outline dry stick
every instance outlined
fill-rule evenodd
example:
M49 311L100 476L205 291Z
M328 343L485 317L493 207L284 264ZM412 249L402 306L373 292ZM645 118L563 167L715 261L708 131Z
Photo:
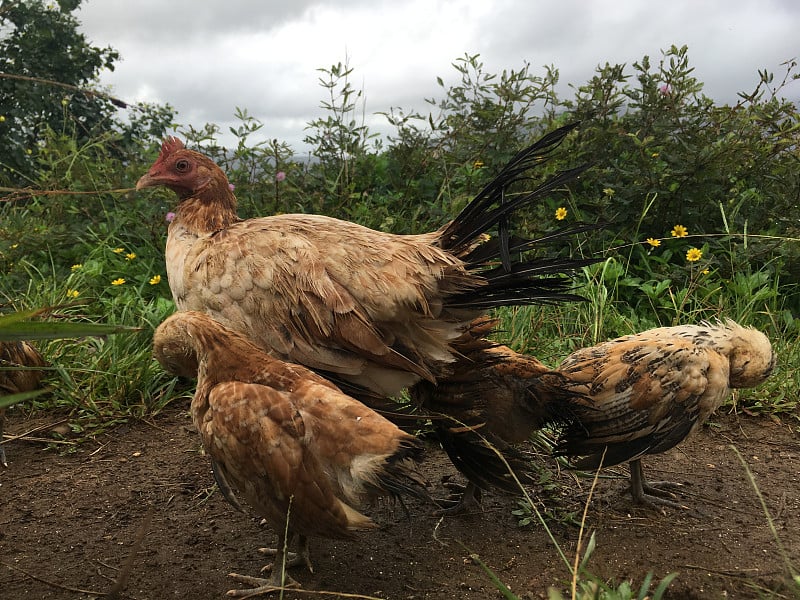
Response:
M130 554L120 569L115 582L107 593L105 594L107 598L117 598L125 586L132 572L136 556L140 549L151 522L154 511L154 507L151 505L136 533Z
M55 422L39 426L21 434L15 435L3 435L4 440L0 440L0 444L1 444L20 439L27 438L30 434L56 426L67 422L70 418L65 418ZM56 443L74 443L56 440L52 440ZM37 441L41 441L41 438L29 438ZM50 441L49 439L44 441Z
M586 502L584 506L576 549L572 575L571 590L573 600L577 599L577 584L579 573L579 568L582 539L585 528L585 523L592 496L595 489L604 460L607 449L605 446L601 457L600 464L596 470Z
M6 187L0 186L0 192L7 192L13 195L4 198L0 198L0 201L13 201L15 194L21 197L28 196L66 195L96 195L108 193L125 193L133 191L136 188L122 188L102 190L86 191L58 190L40 190L29 188L22 188Z
M19 567L1 561L0 564L12 570L18 571L31 579L38 581L55 588L92 596L104 596L104 593L67 586L56 583L30 573Z
M137 105L132 105L111 95L104 92L82 88L74 85L47 79L8 73L4 72L0 72L0 78L39 83L71 90L82 94L88 97L100 97L106 99L119 108L131 108L138 109Z
M778 548L780 554L791 576L796 584L800 585L800 574L794 566L779 536L769 509L763 496L758 486L754 476L747 463L736 446L731 444L729 447L733 450L743 467L747 477L757 496L767 521L768 526Z

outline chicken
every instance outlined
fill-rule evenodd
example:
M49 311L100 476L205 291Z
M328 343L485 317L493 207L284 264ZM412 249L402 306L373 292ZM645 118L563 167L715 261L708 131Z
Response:
M185 148L180 139L167 138L155 163L137 183L137 190L163 185L177 193L179 202L168 231L166 262L170 287L178 309L204 311L230 328L245 334L257 345L274 356L341 379L384 396L394 396L423 378L434 383L456 358L450 345L474 318L497 306L576 299L569 291L571 279L561 276L595 260L530 257L531 249L550 242L564 243L574 234L594 227L582 224L530 241L510 235L509 217L578 175L583 167L557 174L526 194L509 195L509 185L528 179L524 174L533 166L542 163L575 124L554 131L517 155L452 222L437 231L419 235L393 235L321 215L289 214L244 220L237 218L235 197L222 170L207 157ZM486 235L495 228L497 236Z
M191 404L191 413L205 448L221 477L241 494L278 533L275 566L269 579L235 576L240 580L256 585L258 589L232 590L229 595L242 597L271 591L284 585L299 586L290 577L282 581L285 543L296 535L299 543L298 554L285 565L304 564L311 568L308 552L308 536L350 538L355 531L376 528L376 524L359 510L361 505L377 496L408 494L427 499L424 483L412 468L423 452L419 441L308 369L272 358L243 337L201 312L177 312L155 329L153 354L168 372L197 378L197 388Z
M596 469L630 461L631 495L637 503L681 506L668 500L667 485L647 484L640 461L643 456L663 452L677 445L702 424L723 402L733 389L754 387L765 381L773 370L776 361L769 339L756 329L743 327L731 320L713 324L707 323L658 328L608 341L593 347L581 349L568 356L557 369L567 380L567 389L589 397L589 401L574 409L574 422L565 430L556 448L556 455L583 456L574 466L580 469Z
M460 499L446 512L451 514L468 509L478 501L481 490L491 486L513 493L520 493L520 483L530 480L530 464L515 452L514 446L530 438L533 432L547 425L564 425L569 422L577 395L568 389L561 376L534 357L518 353L505 346L491 342L485 337L495 328L496 320L483 317L474 321L464 335L452 344L459 354L451 374L439 379L436 385L423 380L411 388L411 401L432 416L438 439L458 470L466 476L468 483Z
M22 341L0 341L0 397L7 395L22 393L38 389L43 373L38 367L44 367L46 363L36 348L28 342ZM0 408L0 462L4 467L8 466L2 438L4 429L6 408Z

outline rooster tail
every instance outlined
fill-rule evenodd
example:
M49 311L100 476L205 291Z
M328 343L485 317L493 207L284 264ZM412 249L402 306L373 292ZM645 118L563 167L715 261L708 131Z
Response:
M546 244L563 242L581 233L602 228L599 224L578 223L533 239L512 236L509 230L509 219L515 212L540 200L554 190L574 179L590 166L585 165L557 173L529 192L507 197L506 192L511 185L530 179L525 173L533 167L546 162L568 133L577 128L578 122L562 127L548 134L527 148L519 152L453 221L441 230L438 241L442 247L464 260L469 271L485 278L486 286L454 294L448 300L448 306L455 308L474 308L485 309L507 305L583 300L583 298L568 291L574 286L572 280L564 277L587 265L593 264L600 259L543 258L527 257L522 253ZM496 235L491 238L485 233L496 230Z
M510 447L499 448L491 444L476 432L468 436L462 428L453 429L449 427L440 425L436 431L437 438L456 469L465 476L467 480L481 489L495 488L510 493L521 494L520 484L532 483L531 465L521 453Z
M428 483L414 468L413 464L422 461L424 451L422 443L410 435L401 441L396 451L385 459L380 470L376 473L373 485L382 493L397 499L408 496L427 501L431 499L428 489Z

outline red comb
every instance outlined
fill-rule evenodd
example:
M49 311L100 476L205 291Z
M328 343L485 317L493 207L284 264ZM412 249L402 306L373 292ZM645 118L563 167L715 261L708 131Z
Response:
M170 136L166 138L162 144L161 153L162 156L167 156L185 147L182 141L175 137Z

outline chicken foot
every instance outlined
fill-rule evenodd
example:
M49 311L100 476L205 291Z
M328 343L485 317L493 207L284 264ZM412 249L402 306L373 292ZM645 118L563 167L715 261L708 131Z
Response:
M481 510L481 489L472 482L468 482L465 486L453 482L445 485L458 495L458 499L437 500L436 503L443 507L435 512L435 516L451 516Z
M288 588L301 588L300 584L284 571L291 567L304 564L313 572L309 557L308 540L305 536L298 536L298 553L286 551L286 537L282 532L279 536L277 547L273 549L267 548L258 549L262 553L274 555L275 561L262 567L262 572L271 571L270 577L266 578L254 577L230 572L229 576L240 582L251 586L251 588L230 590L226 593L229 597L242 598L249 598L273 593Z
M688 507L668 499L669 498L676 498L675 494L670 492L665 488L680 488L681 484L666 481L652 482L647 482L643 470L640 459L630 460L630 492L633 498L636 503L656 508L660 505L674 508L685 509Z

